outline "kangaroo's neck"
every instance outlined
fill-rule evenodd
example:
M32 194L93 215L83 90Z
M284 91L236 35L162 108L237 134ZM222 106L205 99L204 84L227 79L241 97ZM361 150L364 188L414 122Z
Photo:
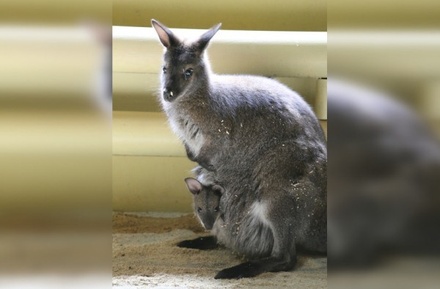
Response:
M196 84L190 89L184 92L184 101L190 102L194 105L196 101L208 100L211 95L210 90L210 81L209 83L210 76L209 74L205 74L201 79L197 81L197 84Z
M187 114L189 112L193 113L196 110L202 109L209 110L208 104L210 103L210 99L212 95L211 90L212 92L210 81L210 73L204 73L192 86L185 89L175 102L172 103L168 106L177 113Z

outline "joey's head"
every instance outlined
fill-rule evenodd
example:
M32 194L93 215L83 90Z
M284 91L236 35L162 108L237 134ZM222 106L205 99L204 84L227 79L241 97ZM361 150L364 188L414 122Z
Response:
M216 25L206 32L201 35L198 39L190 42L180 40L168 27L153 19L151 22L159 37L160 41L165 48L163 63L161 74L161 86L163 99L168 102L172 102L180 96L188 92L194 92L200 87L208 81L208 75L209 71L208 65L204 60L204 52L208 45L210 40L220 28L221 24Z
M186 178L185 181L189 190L193 194L194 208L195 212L200 221L206 230L211 230L217 218L220 214L220 199L224 191L222 187L218 185L214 185L204 186L200 182L193 178Z

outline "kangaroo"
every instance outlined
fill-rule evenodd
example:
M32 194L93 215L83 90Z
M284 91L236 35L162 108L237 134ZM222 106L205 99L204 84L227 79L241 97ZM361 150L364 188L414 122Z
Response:
M199 181L193 178L186 178L185 181L187 186L189 190L193 195L193 199L194 211L199 220L203 226L207 230L211 230L217 218L220 214L220 210L219 208L220 202L220 198L223 192L223 190L220 186L216 185L212 185L206 186L202 185Z
M252 277L267 271L288 271L295 267L297 258L296 246L300 245L312 251L326 252L327 245L326 216L326 179L327 153L324 135L318 121L310 108L299 95L277 81L265 77L242 75L217 75L211 71L205 52L210 40L220 28L219 23L193 41L179 40L168 27L155 20L151 21L165 50L161 78L161 103L173 130L183 143L190 159L199 163L206 177L213 180L224 189L220 202L221 217L215 220L212 230L213 237L180 242L179 246L203 249L213 248L217 242L245 256L249 261L220 271L214 278L233 278Z

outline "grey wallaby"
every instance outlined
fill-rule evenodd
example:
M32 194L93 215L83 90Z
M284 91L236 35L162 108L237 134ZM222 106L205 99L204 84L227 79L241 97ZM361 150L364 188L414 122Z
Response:
M296 245L313 251L327 252L326 196L327 154L325 137L317 119L311 109L299 95L277 81L260 76L217 75L212 72L204 52L211 39L220 28L219 23L194 41L183 41L176 37L170 29L157 21L151 21L165 49L161 78L161 103L173 130L182 141L191 160L198 162L204 175L224 189L220 202L221 218L217 218L212 229L213 237L180 242L178 246L202 249L211 249L219 243L245 256L249 261L220 271L214 278L234 278L251 277L267 271L286 271L295 268L297 258Z
M189 190L193 195L193 199L194 211L196 215L206 230L211 230L217 218L220 214L220 199L223 192L223 188L217 185L211 185L207 186L203 185L197 180L193 178L186 178L185 181Z

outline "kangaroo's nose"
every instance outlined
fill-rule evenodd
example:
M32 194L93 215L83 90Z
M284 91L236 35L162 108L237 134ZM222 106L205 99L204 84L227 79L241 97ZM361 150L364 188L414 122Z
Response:
M174 94L172 90L169 88L167 88L163 90L163 96L166 101L169 101L173 99L174 98Z

